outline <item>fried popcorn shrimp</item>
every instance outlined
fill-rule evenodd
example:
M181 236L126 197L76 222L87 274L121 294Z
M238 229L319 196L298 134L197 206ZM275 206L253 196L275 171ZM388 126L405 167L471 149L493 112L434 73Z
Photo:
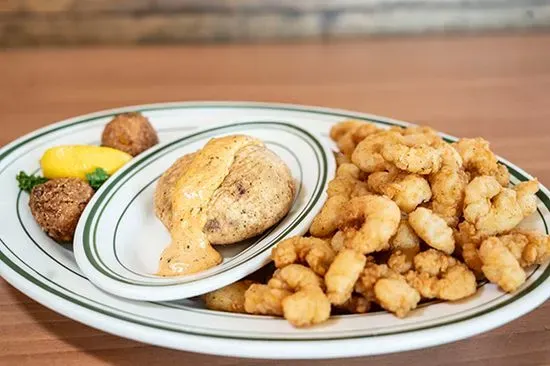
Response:
M342 217L339 227L344 233L345 246L361 253L366 254L386 249L389 247L389 239L396 233L401 217L401 213L398 206L388 198L381 196L370 195L366 196L352 198L344 207Z
M526 281L526 273L521 267L518 261L502 241L495 237L491 237L483 241L479 249L479 255L483 265L482 270L488 280L499 285L505 292L513 292Z
M311 235L318 237L323 237L331 235L338 229L338 225L341 212L344 206L349 200L343 196L334 196L328 198L321 210L315 217L310 228Z
M351 161L349 157L340 152L334 152L333 151L336 163L336 164L338 167L346 163L351 163Z
M491 176L495 178L503 188L509 184L509 174L505 166L499 164L495 155L490 149L488 141L482 138L462 138L452 146L459 152L463 160L465 169L473 175L473 177L484 176Z
M413 266L413 259L418 252L420 247L413 248L399 249L392 252L387 262L388 266L393 270L401 274L408 272Z
M360 275L355 287L355 291L360 294L364 296L367 300L371 301L375 301L376 299L374 291L374 287L377 281L383 278L401 279L402 277L400 274L391 269L385 264L376 264L373 260L368 258L365 267Z
M416 271L411 271L407 273L406 278L408 283L413 287L418 290L423 297L429 299L436 298L453 301L461 299L470 296L475 293L477 288L475 275L463 264L457 261L453 258L441 252L432 249L428 251L420 253L415 257L415 263Z
M436 148L423 144L421 145L409 146L403 143L395 142L389 142L384 144L380 150L383 159L393 164L400 169L409 172L423 175L437 172L441 167L442 162L441 151Z
M293 325L297 327L304 327L309 326L326 321L330 317L331 305L327 297L319 287L307 287L287 297L282 300L283 314L285 318Z
M282 289L289 291L299 291L302 289L309 287L315 287L324 288L324 284L322 278L317 275L312 269L299 264L290 264L275 271L272 277L268 282L268 287Z
M345 246L345 237L344 232L340 231L337 231L332 238L330 244L333 250L337 253L342 250Z
M419 253L414 257L414 265L416 270L418 271L427 273L433 276L437 276L440 272L445 272L451 267L456 265L457 263L456 259L440 251L433 249L429 249L429 250Z
M244 308L246 312L250 314L270 315L283 316L283 310L282 303L283 299L293 294L288 290L276 288L272 288L266 285L258 284L253 284L245 291L245 299Z
M453 253L455 246L455 242L452 230L443 219L427 208L419 207L408 216L409 223L417 235L425 241L429 245L434 248L449 254Z
M537 232L534 232L522 230L516 230L508 234L499 236L498 238L507 248L518 261L521 267L527 267L536 264L542 264L546 262L550 259L550 237Z
M396 314L397 317L403 318L407 313L416 308L418 303L420 300L420 295L418 291L412 287L405 281L401 279L394 279L384 278L377 281L374 287L374 294L380 305L385 309Z
M537 204L536 193L538 192L539 188L538 180L535 180L523 182L520 183L514 187L517 197L517 201L522 211L524 217L528 216L535 212L537 208Z
M420 246L420 238L416 234L413 229L409 224L407 219L403 218L400 222L395 235L390 239L390 245L392 249L417 249L419 252Z
M399 134L395 132L386 130L382 130L368 136L357 145L351 157L352 162L363 171L369 173L388 170L390 166L381 153L385 146L392 141L397 141Z
M395 181L386 185L383 189L383 193L395 202L402 211L406 213L412 212L419 205L430 200L432 196L432 192L429 184L427 180L419 175L413 174L408 174L401 177Z
M413 266L413 258L420 250L420 239L416 234L406 219L402 219L399 225L396 233L390 240L390 248L392 249L392 253L389 258L387 263L390 268L395 271L402 274L410 270Z
M341 153L349 157L353 152L359 142L369 135L374 133L379 130L375 125L359 121L347 120L337 124L331 129L330 134L331 139L334 140Z
M353 133L357 128L364 124L364 122L353 120L345 120L338 123L333 126L330 131L329 136L333 141L337 141L347 134Z
M373 124L369 123L363 123L353 131L352 136L352 138L355 144L359 143L367 137L381 130Z
M326 273L325 280L327 291L327 295L331 303L337 305L344 304L350 298L356 283L366 263L366 257L363 255L351 249L344 249L339 252Z
M277 268L282 268L293 263L307 263L312 270L317 274L323 276L334 259L335 253L329 244L325 241L321 239L310 237L293 237L278 243L276 247L272 251L271 256Z
M336 308L352 314L359 314L366 313L370 310L371 306L371 302L361 295L353 294L345 303L337 306Z
M524 218L532 213L536 210L536 199L535 194L538 189L538 182L524 182L517 185L514 189L502 188L495 178L490 176L481 176L473 179L466 188L464 203L464 216L467 221L475 225L477 231L482 234L489 236L499 234L510 230L517 226Z
M444 164L440 170L429 177L429 181L431 186L432 197L431 206L432 211L444 219L450 227L456 227L462 214L462 209L464 200L465 190L469 180L468 175L461 168L450 165ZM457 164L455 160L451 158L451 164Z
M477 234L474 226L468 222L466 221L459 224L458 229L455 233L455 238L457 246L460 248L461 255L468 268L473 271L477 278L481 278L484 277L483 273L481 269L482 265L478 252L478 249L481 244L483 237Z
M208 309L236 313L245 313L245 293L254 282L249 280L242 280L229 285L206 294L203 297L205 304Z
M327 193L328 197L341 196L349 199L352 193L353 192L358 181L356 179L345 177L337 177L332 180L328 183Z
M375 193L384 194L385 187L389 184L396 179L399 174L399 169L389 167L389 171L382 171L374 172L369 175L367 179L367 185L369 190Z

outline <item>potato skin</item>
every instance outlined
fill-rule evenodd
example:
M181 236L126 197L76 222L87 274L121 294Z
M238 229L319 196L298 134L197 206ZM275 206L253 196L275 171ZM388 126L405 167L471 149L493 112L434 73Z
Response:
M263 146L248 146L238 151L229 173L213 196L207 208L207 222L205 228L209 241L213 244L232 244L258 235L281 220L288 212L292 205L295 193L295 185L289 169L283 161L274 153ZM159 180L155 194L155 213L168 229L171 222L171 199L175 183L184 172L193 159L193 155L189 154L181 158L168 169Z
M95 192L85 181L75 178L58 178L34 187L31 192L29 203L30 209L33 216L37 222L46 233L56 241L64 242L68 242L72 241L78 221L84 209Z
M115 116L105 127L103 132L101 141L102 145L123 151L133 156L135 156L155 145L159 142L157 134L155 130L147 118L137 112L130 112Z

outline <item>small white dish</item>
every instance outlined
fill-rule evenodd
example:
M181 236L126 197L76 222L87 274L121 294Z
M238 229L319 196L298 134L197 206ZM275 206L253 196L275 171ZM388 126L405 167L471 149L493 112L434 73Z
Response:
M236 357L310 359L375 355L424 348L464 339L503 325L533 310L550 296L550 264L529 269L527 281L513 294L505 294L492 284L481 284L478 293L471 298L457 302L433 303L419 307L402 320L382 311L359 315L334 316L326 323L307 329L294 329L285 319L218 312L205 309L200 301L194 299L166 302L153 302L129 300L100 290L86 278L77 266L71 246L61 246L44 234L34 220L28 207L28 195L18 189L14 177L21 170L29 172L39 171L39 157L49 147L62 144L97 144L104 125L116 114L138 110L151 119L163 143L180 138L201 128L207 128L224 121L279 121L303 127L313 131L329 143L328 132L333 124L348 118L371 122L383 127L405 124L388 118L349 111L306 106L265 103L237 102L193 102L146 105L121 108L77 117L36 131L19 139L0 149L0 186L3 190L0 201L0 274L9 283L38 302L70 318L104 331L145 343L187 351ZM521 224L548 234L550 219L550 192L543 186L538 193L538 211ZM513 184L533 177L507 160L501 159L510 171Z
M315 135L296 125L282 122L250 121L212 127L154 148L137 157L107 181L95 195L84 211L75 234L74 249L76 260L80 268L91 282L104 290L119 296L138 300L163 301L187 298L205 293L234 282L259 269L269 261L271 249L275 244L286 237L304 234L325 200L325 193L328 182L334 173L334 158L331 150L323 145ZM200 150L211 138L233 134L246 134L260 139L287 164L296 183L297 193L291 210L281 221L257 237L233 245L215 246L223 257L223 262L212 268L196 274L174 277L155 276L162 251L170 241L169 233L153 212L153 197L158 179L180 156Z

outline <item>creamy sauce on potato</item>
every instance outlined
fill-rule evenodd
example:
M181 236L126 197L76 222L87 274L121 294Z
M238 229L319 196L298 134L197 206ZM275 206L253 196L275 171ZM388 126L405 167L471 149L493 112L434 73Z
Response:
M249 145L264 145L260 140L244 135L234 135L210 140L196 155L186 171L176 183L176 187L172 199L172 210L171 243L163 252L160 259L159 269L157 274L163 276L176 276L196 273L214 267L222 261L221 255L211 246L203 230L207 220L206 208L211 198L228 174L238 150Z

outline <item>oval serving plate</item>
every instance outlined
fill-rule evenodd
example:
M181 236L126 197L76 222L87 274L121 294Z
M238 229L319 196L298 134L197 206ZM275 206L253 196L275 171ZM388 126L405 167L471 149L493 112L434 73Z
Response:
M504 294L493 285L485 284L473 298L455 303L437 303L415 309L405 320L383 312L333 317L329 322L310 329L295 329L284 320L267 317L224 313L205 310L198 301L150 302L127 300L101 291L85 278L76 265L71 248L58 245L40 231L29 212L27 195L18 191L14 178L19 170L33 171L38 169L38 159L47 147L67 143L97 143L91 136L99 136L104 125L115 114L130 111L141 111L152 120L163 142L179 138L200 126L204 128L223 121L279 121L304 127L322 134L326 138L331 125L345 118L364 120L386 126L404 123L386 118L341 110L291 105L232 102L222 103L205 102L160 104L130 107L96 113L71 119L35 132L12 143L0 151L0 185L4 188L0 200L0 270L3 277L14 286L41 303L66 316L108 332L147 343L183 350L224 355L263 358L322 358L382 354L426 347L462 339L502 325L532 310L550 296L550 267L547 265L531 268L527 282L513 294ZM546 233L550 217L549 190L541 186L537 212L522 224ZM531 178L526 172L501 159L512 172L512 184Z
M132 299L162 301L187 298L205 293L232 283L257 270L269 262L271 248L278 242L289 236L300 235L306 233L313 218L322 207L328 182L335 170L333 153L312 134L295 124L268 121L256 122L252 121L219 126L193 133L150 150L136 158L107 181L88 204L82 216L75 234L74 247L76 261L86 277L99 287L116 295ZM154 275L162 251L170 241L169 233L153 213L153 198L158 178L180 157L203 147L209 139L234 134L245 134L259 138L289 166L297 188L295 200L290 212L277 224L258 236L241 243L215 247L223 255L223 262L217 266L197 274L177 277L162 277Z

